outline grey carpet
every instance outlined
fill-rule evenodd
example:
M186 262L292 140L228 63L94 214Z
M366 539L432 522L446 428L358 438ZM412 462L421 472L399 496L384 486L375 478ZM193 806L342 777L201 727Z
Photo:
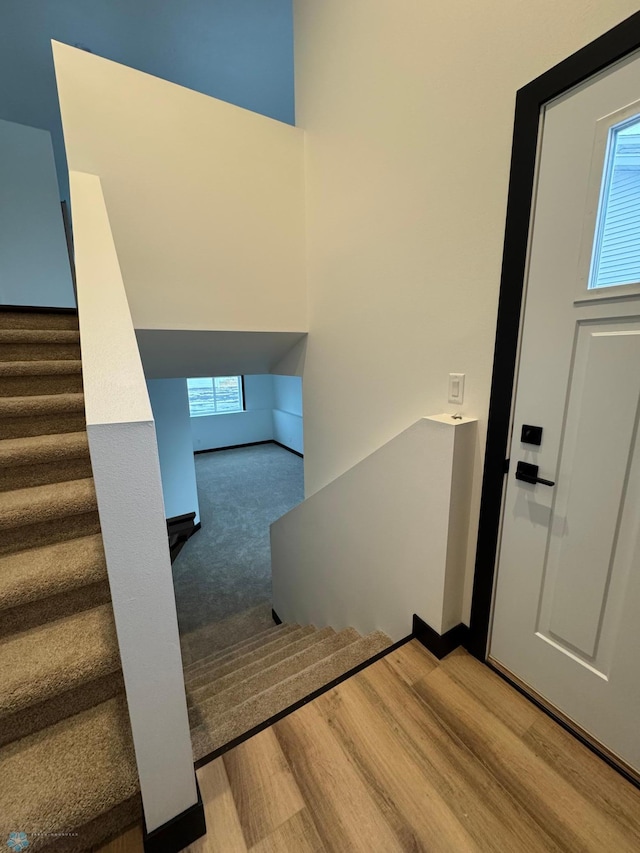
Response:
M269 525L304 499L302 459L276 445L265 445L196 455L195 460L202 529L187 542L173 565L174 583L179 624L184 646L199 635L214 636L207 628L249 611L261 615L255 629L262 630L265 615L271 609L271 573ZM244 633L248 636L253 629L253 619L247 619ZM200 651L194 648L188 656L193 659L200 657ZM212 650L209 642L203 653ZM242 637L236 636L229 642L236 642Z

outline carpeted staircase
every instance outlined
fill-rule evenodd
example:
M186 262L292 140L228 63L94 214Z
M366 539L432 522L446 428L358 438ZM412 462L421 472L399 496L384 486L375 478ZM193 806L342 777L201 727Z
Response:
M141 819L139 787L121 671L85 427L77 316L65 314L0 311L0 841L4 842L11 832L26 832L30 850L83 851L92 848Z
M262 723L390 646L392 641L383 632L375 632L363 637L355 630L350 628L337 632L330 628L302 627L296 624L281 624L185 666L185 678L195 761L199 759Z

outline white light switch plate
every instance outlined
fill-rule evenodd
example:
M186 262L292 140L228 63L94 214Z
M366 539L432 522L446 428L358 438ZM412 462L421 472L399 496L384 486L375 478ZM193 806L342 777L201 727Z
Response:
M461 404L463 403L464 395L464 390L465 374L459 373L449 373L449 391L448 402L452 403Z

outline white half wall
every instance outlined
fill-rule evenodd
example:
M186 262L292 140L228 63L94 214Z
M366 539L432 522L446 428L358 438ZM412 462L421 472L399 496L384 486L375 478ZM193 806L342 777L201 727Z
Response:
M334 627L338 630L352 625L363 634L380 628L396 641L411 633L414 612L441 635L462 621L469 504L474 461L476 422L470 419L452 420L448 414L421 419L271 525L273 607L283 621Z
M196 789L172 576L165 519L157 444L152 412L99 178L93 175L70 172L70 188L73 208L78 298L87 430L110 586L147 830L151 832L197 802Z
M54 41L53 52L69 169L100 175L134 324L136 329L307 332L304 195L304 133L299 129Z
M273 436L276 441L300 453L304 453L302 398L302 377L277 375L273 377L274 397L273 420Z
M7 305L58 307L75 307L75 301L50 132L0 119L0 304Z
M460 412L480 421L467 561L473 568L497 311L516 90L638 10L637 0L553 0L438 3L409 0L294 0L296 122L305 130L307 259L310 337L304 358L305 482L307 495L314 493L428 411L447 411L448 373L466 373L465 400ZM466 591L465 622L469 616L471 585Z
M245 402L246 410L241 412L217 415L192 417L190 425L193 451L213 449L272 440L274 436L272 412L274 403L273 384L273 377L268 375L248 375L244 377Z
M147 386L155 424L166 518L170 518L188 513L195 512L195 524L200 523L200 518L192 439L186 379L166 379L164 380L147 380Z

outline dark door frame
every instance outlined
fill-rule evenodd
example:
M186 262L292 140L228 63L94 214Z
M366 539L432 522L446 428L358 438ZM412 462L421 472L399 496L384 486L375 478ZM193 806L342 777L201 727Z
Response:
M639 11L517 92L505 235L488 425L471 616L467 647L472 654L482 661L486 660L503 492L508 464L506 456L509 438L509 430L529 234L530 214L533 198L540 111L545 104L587 79L640 48L640 13Z

